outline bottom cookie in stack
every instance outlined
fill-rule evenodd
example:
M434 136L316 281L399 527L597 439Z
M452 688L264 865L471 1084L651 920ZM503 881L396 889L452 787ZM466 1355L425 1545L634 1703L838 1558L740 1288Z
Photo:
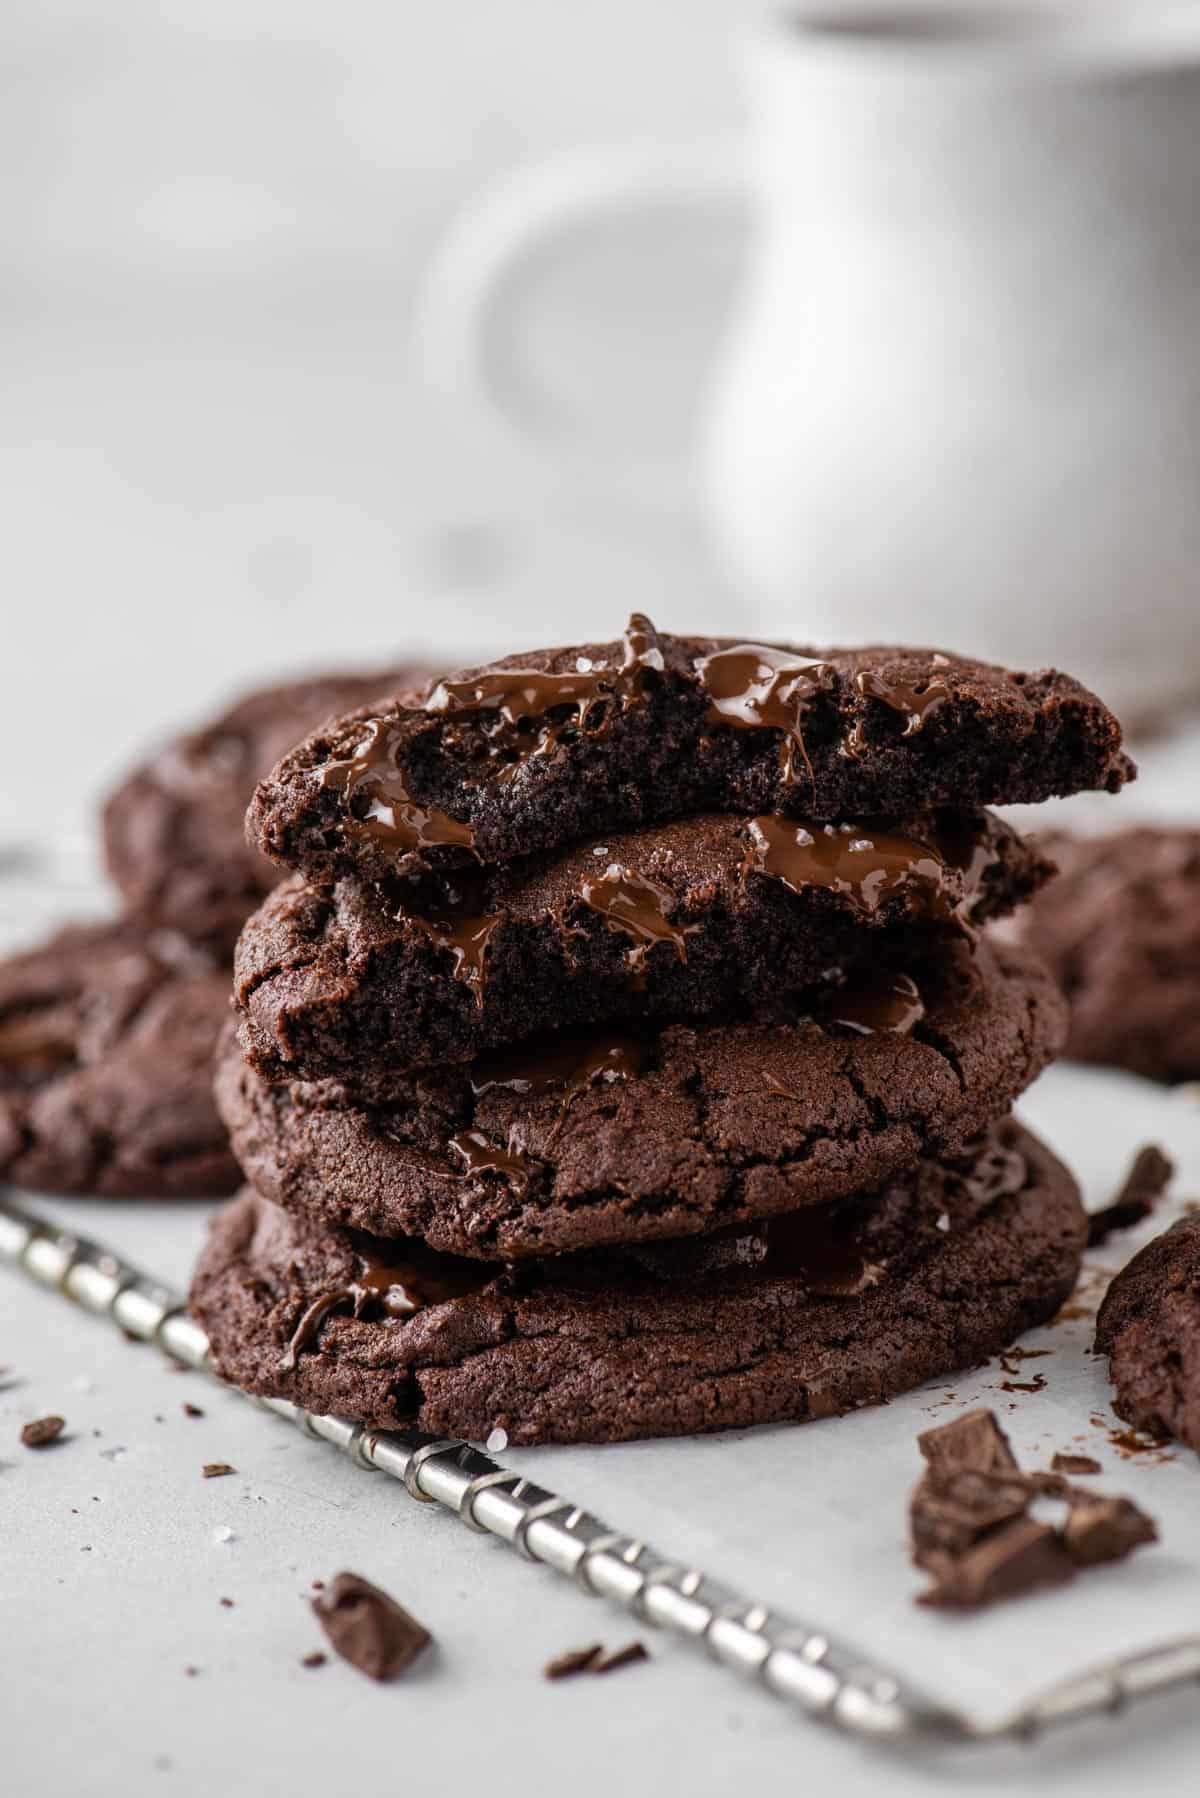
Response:
M194 1279L190 1306L210 1336L216 1370L242 1388L385 1428L405 1426L482 1441L497 1427L514 1443L613 1441L827 1417L888 1399L933 1377L984 1359L1055 1314L1074 1286L1086 1235L1086 1219L1071 1175L1031 1133L1006 1118L952 1160L921 1160L879 1190L689 1240L583 1252L506 1265L439 1254L414 1239L386 1239L299 1219L248 1189L217 1219Z

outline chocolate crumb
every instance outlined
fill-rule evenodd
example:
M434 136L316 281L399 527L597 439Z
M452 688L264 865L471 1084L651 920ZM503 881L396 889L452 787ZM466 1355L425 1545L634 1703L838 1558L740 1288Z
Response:
M596 1674L605 1674L637 1662L651 1659L643 1643L635 1640L612 1654L594 1662L590 1670Z
M306 1668L316 1668L325 1665L328 1659L327 1655L321 1651L313 1651L302 1657L301 1665Z
M20 1433L20 1439L23 1445L30 1448L39 1448L49 1445L59 1438L65 1427L65 1421L63 1417L55 1415L48 1415L25 1424Z
M312 1600L312 1608L335 1651L368 1676L383 1682L401 1675L432 1641L429 1631L386 1594L354 1573L342 1572L335 1577L329 1591Z
M1091 1456L1059 1452L1054 1454L1051 1465L1054 1472L1074 1476L1097 1474L1102 1471L1101 1463Z
M968 1412L945 1424L923 1432L916 1439L923 1458L936 1470L965 1469L981 1473L1018 1472L1018 1464L1006 1434L991 1411L981 1408Z
M319 1592L325 1590L325 1581L319 1578L314 1578L311 1583L312 1590Z
M206 1479L221 1477L234 1474L237 1470L231 1465L226 1463L214 1462L205 1464L202 1468L202 1476Z
M223 1608L234 1608L234 1601L228 1597L221 1597L219 1600L219 1605Z
M188 1665L184 1670L186 1677L197 1677L200 1671L199 1667Z
M1111 1203L1090 1217L1088 1243L1090 1248L1101 1245L1115 1232L1134 1227L1151 1215L1175 1174L1174 1164L1157 1145L1150 1144L1139 1149L1119 1191Z
M185 1401L182 1406L182 1410L184 1415L190 1418L202 1418L205 1414L203 1409L189 1401Z
M593 1668L594 1663L603 1655L603 1644L596 1643L582 1649L568 1651L548 1662L544 1669L544 1675L547 1679L556 1680L568 1677Z

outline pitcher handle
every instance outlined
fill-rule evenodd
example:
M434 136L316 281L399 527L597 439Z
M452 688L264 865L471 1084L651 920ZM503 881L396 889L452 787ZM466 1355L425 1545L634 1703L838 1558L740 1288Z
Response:
M568 150L512 173L483 194L452 227L426 274L416 313L417 346L424 372L459 417L495 450L538 463L539 473L612 490L614 486L675 507L684 497L688 475L663 455L646 454L634 441L618 456L588 448L586 431L565 431L550 422L554 411L545 396L514 378L515 309L503 300L539 261L549 266L571 238L613 217L666 206L708 212L728 231L736 212L739 234L743 227L748 191L745 138L733 132L706 140L677 143L609 143Z

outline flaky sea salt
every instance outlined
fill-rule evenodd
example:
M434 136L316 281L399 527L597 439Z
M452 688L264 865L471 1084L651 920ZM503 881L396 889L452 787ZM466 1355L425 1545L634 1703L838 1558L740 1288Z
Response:
M222 1525L213 1530L213 1541L220 1544L229 1543L235 1539L235 1531L228 1525Z
M508 1446L508 1439L507 1432L502 1428L497 1427L490 1432L486 1440L485 1447L489 1453L500 1453Z

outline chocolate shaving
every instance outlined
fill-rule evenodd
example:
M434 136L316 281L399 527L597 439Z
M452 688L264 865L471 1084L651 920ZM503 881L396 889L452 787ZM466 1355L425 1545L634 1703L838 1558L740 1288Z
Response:
M1089 1217L1088 1247L1100 1246L1113 1233L1134 1227L1151 1215L1175 1174L1174 1164L1157 1145L1150 1144L1138 1150L1119 1192L1109 1205Z
M566 1678L593 1668L594 1664L603 1654L603 1644L597 1643L582 1649L568 1651L548 1662L543 1671L546 1678L552 1680Z
M39 1448L49 1445L59 1438L65 1427L65 1421L61 1416L49 1415L25 1424L20 1433L20 1439L23 1445L30 1448Z
M1091 1456L1076 1454L1056 1452L1052 1459L1051 1466L1054 1472L1074 1476L1097 1474L1102 1471L1101 1463Z
M591 1671L597 1674L605 1674L640 1661L649 1660L650 1656L643 1643L636 1640L611 1654L593 1663Z
M311 1601L312 1608L334 1650L363 1673L379 1681L389 1681L401 1675L433 1640L428 1631L393 1599L361 1577L347 1571L337 1574L328 1590Z
M1099 1464L1087 1456L1055 1455L1052 1472L1022 1472L994 1415L979 1409L917 1438L928 1468L909 1502L914 1563L933 1575L933 1583L917 1602L939 1607L972 1608L1073 1578L1077 1569L1120 1558L1158 1537L1153 1521L1126 1498L1106 1498L1068 1483L1066 1473L1100 1471ZM1036 1500L1056 1499L1066 1511L1059 1523L1048 1522L1031 1512Z
M206 1479L221 1477L234 1474L236 1470L231 1464L215 1462L202 1465L202 1476Z

